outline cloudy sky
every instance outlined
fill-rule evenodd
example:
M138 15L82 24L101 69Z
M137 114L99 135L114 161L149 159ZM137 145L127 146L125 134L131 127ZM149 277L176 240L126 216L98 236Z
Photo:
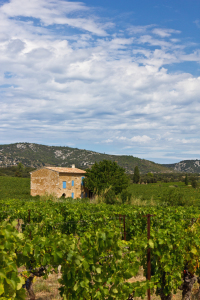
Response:
M0 0L0 144L23 142L68 146L108 153L131 155L161 163L171 163L186 159L200 159L200 0L85 0L84 2L55 0Z

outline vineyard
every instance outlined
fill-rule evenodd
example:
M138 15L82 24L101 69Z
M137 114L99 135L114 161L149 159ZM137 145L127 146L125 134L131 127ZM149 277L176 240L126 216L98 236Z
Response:
M35 299L34 291L32 284L34 277L40 277L47 278L50 273L59 271L57 266L61 266L60 293L63 299L69 300L73 299L121 299L130 300L136 297L144 297L148 290L159 295L162 300L170 300L175 293L181 289L183 300L190 299L193 286L195 282L200 283L200 218L200 209L194 206L188 207L139 207L128 205L113 205L84 203L79 200L49 201L43 201L39 199L25 200L0 200L0 299L25 299L25 287L31 300ZM128 280L136 276L142 267L145 279L147 276L147 249L151 249L151 280L134 281ZM151 224L150 239L147 238L147 214L151 214ZM196 296L200 298L200 288Z

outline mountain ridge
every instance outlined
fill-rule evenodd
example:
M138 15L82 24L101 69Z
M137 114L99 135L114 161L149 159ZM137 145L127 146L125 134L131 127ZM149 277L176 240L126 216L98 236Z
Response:
M171 164L161 164L166 167L175 170L173 171L188 173L200 173L200 160L196 159L197 160L184 160L177 163Z
M121 167L125 168L127 173L132 174L134 171L135 166L138 166L141 173L155 172L156 173L169 173L173 172L172 168L169 168L162 165L154 163L154 162L128 155L115 155L105 154L93 151L75 148L73 148L66 146L49 146L33 143L16 143L10 144L0 145L0 167L4 167L16 165L20 162L28 167L32 167L37 168L47 166L52 166L71 167L72 164L75 164L77 168L85 169L89 167L95 163L105 159L117 162Z

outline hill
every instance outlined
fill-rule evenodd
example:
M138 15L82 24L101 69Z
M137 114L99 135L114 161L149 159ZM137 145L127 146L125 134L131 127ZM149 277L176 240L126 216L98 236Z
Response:
M184 160L178 163L170 164L163 164L163 166L164 166L178 172L193 173L200 173L200 160L196 160L198 159L194 160Z
M96 162L98 162L104 159L115 161L122 167L125 168L127 173L133 173L135 166L138 166L141 173L154 172L162 173L169 172L173 172L172 169L150 161L131 156L121 155L112 155L99 153L97 152L68 147L50 146L43 145L30 143L14 143L16 144L0 145L0 167L16 166L20 162L27 167L37 168L45 166L54 166L71 167L72 164L75 164L77 168L85 169L89 167Z

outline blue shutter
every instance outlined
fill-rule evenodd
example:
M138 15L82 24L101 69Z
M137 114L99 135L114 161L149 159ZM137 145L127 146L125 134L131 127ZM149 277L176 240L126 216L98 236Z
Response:
M87 199L87 193L86 191L85 196Z
M72 186L74 186L74 180L72 180Z
M74 193L72 191L71 197L74 198Z
M63 189L66 189L66 181L63 181Z
M84 185L83 181L84 177L82 177L81 185L83 186Z

